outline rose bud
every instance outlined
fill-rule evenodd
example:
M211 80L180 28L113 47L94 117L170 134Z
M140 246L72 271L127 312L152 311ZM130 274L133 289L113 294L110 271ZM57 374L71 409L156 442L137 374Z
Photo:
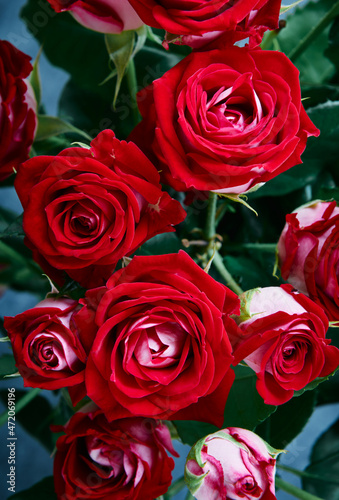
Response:
M77 21L85 27L98 32L117 34L127 30L135 30L143 25L143 23L135 11L127 0L48 0L53 9L57 12L69 11Z
M325 202L317 201L301 207L286 216L286 223L279 240L277 248L279 264L282 277L290 283L298 290L307 295L314 301L323 308L331 322L339 322L339 284L337 271L339 262L339 209L334 202Z
M215 36L215 32L224 33L228 35L230 43L249 37L259 38L256 43L259 43L265 30L278 28L278 23L281 0L199 0L192 2L186 2L181 5L175 0L128 0L144 22L150 26L161 29L165 29L168 33L178 35L180 43L186 44L195 47L198 43L200 47L204 42L209 41L209 37L205 38L204 34L211 34Z
M32 144L36 129L37 122L36 117L36 103L33 91L28 81L25 80L32 71L32 66L30 63L30 57L17 49L10 43L6 41L0 40L0 133L1 137L0 148L0 181L4 180L16 171L20 166L21 162L25 161L28 157L29 149Z
M115 272L104 287L87 291L80 314L85 334L87 327L89 337L95 337L86 368L86 382L87 394L104 412L109 421L133 415L167 419L182 419L206 421L221 427L224 419L224 410L228 393L234 379L234 373L230 366L233 359L228 335L237 327L230 315L239 312L239 300L237 295L204 272L184 251L178 254L134 257L127 267Z
M203 52L193 52L139 93L138 102L143 121L132 131L130 138L151 157L161 171L163 181L178 191L198 190L229 194L239 194L252 190L301 162L300 156L306 146L307 137L320 133L308 117L302 105L298 70L282 52L251 50L245 47L230 47L224 50L214 50Z
M15 187L24 208L23 225L28 245L33 251L33 257L54 280L62 285L62 270L87 289L105 284L119 260L132 253L147 240L159 233L175 231L173 225L182 222L186 214L178 201L172 199L161 187L157 170L134 143L116 140L113 130L104 130L91 143L91 148L74 147L64 150L56 156L41 156L33 158L24 163L15 181Z
M256 388L266 404L279 405L284 403L293 397L295 391L301 390L318 377L325 377L329 375L339 366L339 350L335 347L330 345L330 340L325 337L328 327L328 320L322 308L306 296L293 290L291 285L283 285L279 287L270 287L251 290L242 295L242 306L241 315L237 320L239 328L236 336L230 339L234 349L235 365L242 360L257 373Z
M54 427L56 431L64 430L66 434L60 437L56 444L57 450L54 463L54 474L55 490L59 500L69 500L94 498L98 500L153 500L167 491L172 479L171 472L174 467L174 460L167 455L167 451L178 457L178 455L173 448L169 431L166 426L158 421L141 417L116 420L109 424L104 415L99 411L85 407L80 411L74 414L64 428Z
M276 457L281 451L271 447L256 434L245 429L231 427L219 431L198 441L191 450L187 458L185 470L185 480L188 487L197 500L236 500L240 499L255 500L275 500L275 477Z
M87 357L85 349L90 342L90 338L82 339L81 329L77 327L76 315L81 307L77 301L65 298L46 299L39 303L35 307L13 317L4 317L4 326L10 339L17 368L23 379L25 387L38 387L44 389L53 390L68 386L72 400L74 404L85 396L84 377L84 370Z

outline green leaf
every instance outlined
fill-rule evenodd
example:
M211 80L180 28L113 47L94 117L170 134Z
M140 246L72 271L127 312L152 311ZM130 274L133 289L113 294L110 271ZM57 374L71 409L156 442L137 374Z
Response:
M202 422L192 421L184 421L174 421L172 422L175 426L179 435L179 436L183 443L188 444L192 446L200 439L219 430L215 425Z
M252 199L260 198L266 196L283 196L305 187L305 185L315 182L323 167L321 163L317 161L313 161L309 159L305 162L306 155L309 151L311 139L314 139L314 147L317 148L319 138L310 138L307 145L306 150L302 158L304 163L296 166L281 174L269 181L256 192L249 194L249 202L250 204ZM312 157L308 153L307 158Z
M321 133L318 138L311 137L308 142L303 158L308 159L315 159L331 161L339 159L338 158L339 126L339 101L328 101L308 109L308 115L315 125L320 129Z
M307 42L307 48L293 61L301 72L300 78L302 83L313 84L318 84L322 83L332 76L334 69L333 64L327 59L323 57L324 52L328 44L328 35L329 27L325 30L318 33L316 38L307 41L307 38L319 21L324 18L333 6L333 0L322 0L318 2L310 1L295 9L286 19L286 27L280 31L276 39L282 51L289 55L297 54L296 50L298 50L301 43Z
M320 437L315 444L313 448L310 463L306 470L307 473L319 476L321 480L308 477L303 477L303 488L307 491L312 494L318 495L325 500L339 500L339 421L338 421L324 433Z
M170 253L176 253L183 248L181 243L176 234L177 233L163 233L155 236L142 245L142 246L136 253L136 255L160 255Z
M42 47L41 47L37 55L33 65L33 69L30 76L30 82L32 86L37 103L38 107L38 109L41 101L41 82L39 66L40 57L42 52Z
M26 490L21 491L11 496L11 500L57 500L57 496L56 496L54 488L54 482L53 475L45 478L41 481L30 488Z
M44 115L38 115L38 126L35 138L35 142L45 140L51 137L59 135L66 133L74 133L79 135L90 141L93 139L85 132L57 117L50 116Z
M329 46L326 50L325 53L326 57L328 57L336 67L338 72L339 68L339 15L334 21L330 30L329 35Z
M261 397L258 393L256 387L256 375L254 371L247 367L237 365L235 368L236 377L227 400L225 411L225 417L223 427L232 427L232 426L245 428L253 431L259 423L263 421L276 410L276 406L266 405Z
M295 397L281 406L278 406L276 411L266 420L256 428L256 433L258 434L269 443L276 448L283 449L299 434L306 424L312 414L316 401L316 391L309 391L299 397Z
M281 6L280 10L280 14L284 14L285 13L291 9L295 7L303 1L304 0L298 0L287 6Z
M25 236L22 225L23 214L21 214L21 215L12 220L12 222L5 228L3 230L0 234L0 239L8 237L21 237ZM3 214L2 210L4 209L0 209Z
M0 378L1 380L5 378L8 375L14 374L18 371L15 365L15 360L12 354L5 354L0 357Z
M126 31L119 34L105 34L105 42L109 56L113 63L117 72L117 78L113 103L114 108L115 106L121 85L122 79L126 71L128 65L132 57L136 34L134 31Z
M251 251L250 256L246 255L240 255L236 256L228 255L224 258L225 266L240 285L243 290L250 290L258 287L273 286L278 286L279 284L278 280L273 275L275 260L275 254L262 254L256 251Z

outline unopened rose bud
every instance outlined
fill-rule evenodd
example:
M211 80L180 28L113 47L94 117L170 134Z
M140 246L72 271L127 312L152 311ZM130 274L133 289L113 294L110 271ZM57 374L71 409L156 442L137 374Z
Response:
M185 471L185 478L188 488L197 500L236 500L243 498L250 500L276 500L274 478L275 474L276 458L281 451L274 449L253 432L245 429L230 427L207 436L196 443L191 450L187 459Z

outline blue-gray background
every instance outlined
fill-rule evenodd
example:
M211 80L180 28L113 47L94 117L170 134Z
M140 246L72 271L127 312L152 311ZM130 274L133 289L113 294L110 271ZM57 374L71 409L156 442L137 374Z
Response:
M53 466L53 460L43 448L18 425L16 430L17 436L16 491L27 488L46 476L52 474ZM302 470L307 466L311 449L314 443L321 433L339 418L339 404L323 406L317 409L303 431L288 447L288 453L282 457L281 463ZM25 4L25 0L0 0L0 39L5 39L14 44L17 48L35 58L40 47L20 19L19 14L21 7ZM67 74L61 70L50 65L42 54L40 62L43 95L42 100L47 113L53 115L57 114L57 106L59 93L67 79ZM38 301L34 295L6 290L0 298L0 315L13 316L35 305ZM0 431L0 499L10 498L6 483L8 449L6 447L7 430L4 426ZM0 188L0 204L21 214L22 208L12 188ZM185 460L189 447L175 443L175 447L181 455L180 459L176 459L175 478L182 476ZM22 388L21 379L8 379L0 383L0 389L11 387ZM281 476L288 481L300 486L299 478L283 472ZM293 498L289 494L279 491L277 495L277 500L287 500ZM184 500L186 493L181 492L173 500ZM1 345L2 352L7 349L8 345ZM41 415L36 414L37 423ZM47 397L52 397L50 393L46 393ZM1 412L5 407L1 406Z

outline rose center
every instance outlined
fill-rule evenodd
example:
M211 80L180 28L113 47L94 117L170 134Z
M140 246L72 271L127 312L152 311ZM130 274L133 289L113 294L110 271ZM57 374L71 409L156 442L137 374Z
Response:
M86 445L88 453L93 465L100 474L101 475L107 478L115 477L116 478L122 474L124 470L124 454L122 450L113 448L100 439L91 437L86 437Z
M247 494L250 494L251 498L253 497L258 499L261 498L262 490L258 485L254 478L252 476L248 475L238 480L235 486L235 490L239 496L239 497L243 497L245 494L247 499L248 498Z

